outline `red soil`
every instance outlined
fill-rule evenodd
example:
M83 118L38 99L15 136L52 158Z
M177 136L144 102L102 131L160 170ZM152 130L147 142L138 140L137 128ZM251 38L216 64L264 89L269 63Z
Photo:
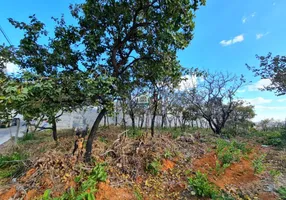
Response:
M226 169L224 173L218 176L217 175L215 169L216 162L217 158L216 154L213 152L208 154L207 154L203 157L195 160L193 163L195 171L199 170L203 173L204 173L208 174L208 178L210 182L212 182L216 185L222 189L225 189L225 186L230 184L238 186L243 186L248 183L258 180L258 178L254 173L254 168L253 170L251 159L247 160L247 159L242 158L240 162L231 164L231 166Z
M133 192L125 188L114 188L107 184L107 183L102 182L98 184L98 191L96 194L96 199L99 200L132 200L136 199L134 196Z

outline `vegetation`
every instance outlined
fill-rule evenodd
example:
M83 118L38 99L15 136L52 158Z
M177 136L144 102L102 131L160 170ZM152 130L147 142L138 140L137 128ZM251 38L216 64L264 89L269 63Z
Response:
M213 197L217 195L218 193L218 192L213 185L210 184L207 178L207 176L199 171L197 171L194 177L188 179L189 186L195 191L196 195L204 197Z
M158 175L159 171L160 171L161 165L160 161L157 159L156 159L151 162L147 164L146 169L146 170L152 174L153 175Z
M254 107L236 96L246 82L245 77L228 73L204 71L197 68L183 68L178 59L178 52L188 47L194 36L194 18L198 9L206 4L206 0L153 0L149 1L135 0L86 0L68 7L75 23L69 24L64 17L54 18L55 26L49 34L44 23L37 19L36 15L29 16L29 22L22 22L9 18L10 24L24 33L17 46L0 44L0 114L1 126L6 125L18 115L22 115L27 124L27 130L23 137L17 139L20 123L17 119L17 133L12 146L9 142L1 146L5 151L0 157L0 184L22 185L24 193L12 187L8 192L23 199L30 195L45 200L60 200L71 199L94 200L100 189L110 191L111 195L129 194L121 199L145 199L149 194L151 199L175 199L188 198L192 194L202 197L216 199L253 198L264 189L265 181L271 185L276 183L278 176L285 176L285 151L280 150L286 146L285 122L264 119L257 123L250 121L256 116ZM258 68L247 66L255 75L272 82L264 89L280 95L286 95L285 56L256 56L261 61ZM83 119L87 135L71 130L58 131L57 123L63 114L77 110L84 112L90 107L96 107L99 112L93 120L93 124L88 132L87 119ZM4 67L10 62L20 68L19 72L12 74L4 73ZM258 175L267 169L273 179L260 180ZM244 186L253 180L257 182L249 198L249 189ZM45 119L50 126L42 128L52 131L38 132L40 124ZM282 187L274 192L284 198L286 189ZM108 119L114 117L114 124L110 125ZM8 193L0 191L0 199ZM272 163L271 156L279 161ZM186 87L181 86L186 82L191 84ZM70 154L74 148L77 156ZM277 163L283 167L277 171ZM192 191L190 195L186 184ZM139 100L146 97L144 103ZM269 148L269 145L280 148ZM118 121L120 115L123 121Z
M256 55L256 57L260 62L260 66L258 67L254 67L247 65L248 69L250 69L256 76L260 76L263 79L270 79L271 83L270 85L263 88L264 90L273 91L274 91L276 95L280 96L286 94L286 81L285 83L286 77L285 73L286 67L286 56L282 56L276 55L278 56L272 56L272 53L270 53L266 56L260 56Z
M0 178L13 177L19 175L20 172L24 170L24 164L26 156L21 154L18 152L14 152L10 155L0 155Z
M259 174L263 172L265 168L263 162L266 156L264 153L263 155L262 155L257 158L253 160L253 165L255 173Z
M280 187L278 190L278 192L280 196L281 199L286 199L286 188L284 187Z

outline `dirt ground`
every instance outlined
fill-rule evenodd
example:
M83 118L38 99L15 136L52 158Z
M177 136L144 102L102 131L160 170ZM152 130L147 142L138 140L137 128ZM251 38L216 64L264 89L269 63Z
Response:
M207 174L208 180L218 188L230 194L236 199L260 199L264 200L279 199L275 189L286 184L286 156L285 151L279 151L270 147L264 148L254 142L250 142L252 151L248 156L235 163L231 164L222 174L218 175L215 171L217 156L215 152L215 142L217 138L211 135L204 135L195 130L192 134L173 139L170 133L165 132L153 138L146 134L136 137L128 137L122 128L114 127L101 129L93 146L92 154L96 163L106 163L106 170L108 174L107 182L102 182L97 185L96 199L124 200L139 199L151 200L156 199L205 199L193 196L186 180L197 171ZM71 155L75 138L72 131L59 131L59 140L57 144L53 142L48 132L40 133L36 136L36 140L27 141L16 148L20 151L26 151L29 155L29 163L21 175L12 179L1 180L0 191L0 199L39 199L46 189L51 189L51 197L57 197L72 187L77 189L78 185L73 179L83 171L89 171L93 166L85 164ZM255 174L252 164L254 158L263 153L267 155L264 163L266 170L260 175ZM154 174L147 170L150 163L158 163L158 172ZM270 169L279 169L282 174L275 180L269 173ZM10 151L12 146L8 143L0 148L2 154Z

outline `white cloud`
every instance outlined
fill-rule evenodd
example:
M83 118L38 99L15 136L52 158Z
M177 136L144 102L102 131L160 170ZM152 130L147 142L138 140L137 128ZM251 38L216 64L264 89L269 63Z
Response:
M282 99L278 99L277 102L286 102L286 98Z
M246 24L247 18L247 17L243 17L242 20L243 25L245 22Z
M267 33L260 33L256 34L256 39L260 39L265 36L269 34L269 32L265 32Z
M256 12L253 12L253 13L247 16L243 16L242 21L243 25L244 24L249 20L247 19L252 18L256 16Z
M236 43L241 42L245 39L244 38L243 34L241 34L237 36L232 39L228 40L223 40L219 43L223 46L228 46Z
M270 103L274 100L270 99L265 99L262 97L256 97L258 98L247 99L243 99L243 100L248 102L252 104L253 105L258 105ZM257 109L257 106L256 107Z
M271 84L271 80L269 79L263 79L259 80L259 81L248 86L247 85L248 91L257 91L264 88L265 87L269 86Z
M285 110L286 110L286 106L264 106L259 105L255 106L255 108L265 110L282 110L280 111Z
M239 93L243 93L247 91L244 89L236 91Z
M197 83L197 77L192 75L193 76L189 75L186 75L181 78L186 79L182 81L181 82L179 86L179 90L183 91L191 88L196 87Z
M6 73L10 74L19 72L19 70L20 70L18 66L12 63L7 63L6 66Z

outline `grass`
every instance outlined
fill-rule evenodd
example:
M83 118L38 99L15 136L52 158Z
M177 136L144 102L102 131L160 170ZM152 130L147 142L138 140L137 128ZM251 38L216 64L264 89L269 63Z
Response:
M0 178L4 178L16 176L21 173L24 169L24 165L23 163L25 158L26 160L27 156L22 154L18 152L13 152L12 154L8 155L0 155Z

